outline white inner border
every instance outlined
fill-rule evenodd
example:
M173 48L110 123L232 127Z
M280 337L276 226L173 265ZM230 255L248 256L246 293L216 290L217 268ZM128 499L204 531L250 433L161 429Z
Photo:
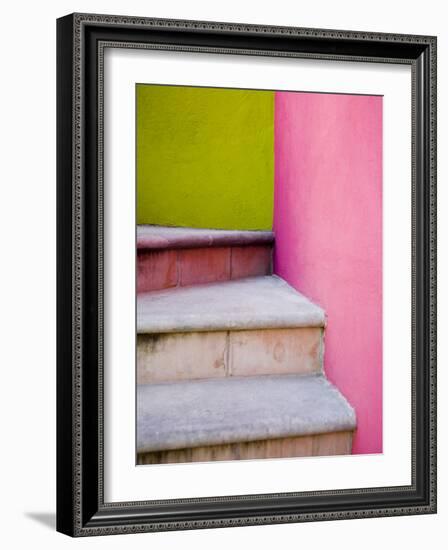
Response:
M104 61L105 75L105 140L105 180L104 184L105 244L104 280L105 284L104 439L104 490L105 502L182 498L407 485L411 483L411 118L411 67L406 65L397 65L325 61L106 48ZM222 462L178 465L135 466L135 115L135 83L151 83L284 90L376 94L383 95L383 421L383 455L371 455Z

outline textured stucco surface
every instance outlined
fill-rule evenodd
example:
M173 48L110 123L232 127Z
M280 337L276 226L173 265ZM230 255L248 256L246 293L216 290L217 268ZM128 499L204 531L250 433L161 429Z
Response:
M147 85L141 84L136 86L137 128L137 223L162 225L255 230L272 228L274 167L274 92L264 91Z
M353 445L353 453L378 453L382 451L382 97L297 93L276 93L275 131L276 155L274 229L276 237L273 271L326 310L328 321L325 333L325 373L347 398L357 411L358 426Z

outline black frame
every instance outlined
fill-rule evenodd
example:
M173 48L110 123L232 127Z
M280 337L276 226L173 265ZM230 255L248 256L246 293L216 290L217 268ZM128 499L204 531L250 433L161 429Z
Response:
M57 289L58 295L57 318L57 530L72 536L82 536L182 529L189 529L431 513L436 513L436 37L176 20L85 14L72 14L57 20ZM104 47L117 47L170 49L207 52L409 64L412 68L412 310L412 403L413 425L412 452L412 482L411 486L301 493L289 493L110 504L104 502L102 473L103 277L102 83Z

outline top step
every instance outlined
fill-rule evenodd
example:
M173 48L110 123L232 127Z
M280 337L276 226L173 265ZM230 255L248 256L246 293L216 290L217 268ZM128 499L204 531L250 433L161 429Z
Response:
M148 249L153 250L168 249L237 246L271 244L274 242L274 233L271 231L250 231L207 229L156 226L152 225L137 225L137 249Z

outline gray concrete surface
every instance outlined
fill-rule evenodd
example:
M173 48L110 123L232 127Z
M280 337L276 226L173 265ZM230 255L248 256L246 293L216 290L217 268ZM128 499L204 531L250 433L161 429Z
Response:
M325 327L325 315L324 311L290 286L281 278L274 276L266 276L187 287L170 289L139 294L137 301L137 330L138 334L177 332L226 330L241 330L271 328Z
M355 430L356 424L355 412L338 390L323 375L284 375L200 380L142 385L137 387L137 453L149 452L242 442L293 437Z

